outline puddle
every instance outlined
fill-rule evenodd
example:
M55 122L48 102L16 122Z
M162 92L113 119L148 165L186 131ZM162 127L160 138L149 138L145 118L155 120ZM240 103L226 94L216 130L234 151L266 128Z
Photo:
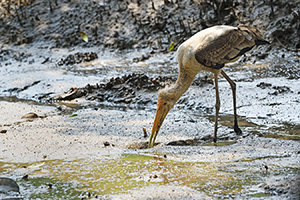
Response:
M125 153L117 157L112 157L108 156L89 158L84 158L69 160L50 160L41 162L27 163L6 163L0 162L0 171L2 175L15 178L20 186L21 193L25 199L76 199L85 197L88 193L99 196L114 195L127 192L133 189L142 188L146 186L155 185L185 186L190 187L209 196L216 197L226 196L231 198L244 196L242 197L260 196L261 193L249 189L250 187L258 184L269 177L299 172L299 168L287 167L270 163L268 171L259 167L254 160L240 162L226 161L212 162L208 160L207 162L192 161L184 162L171 159L161 156ZM28 180L22 180L21 177L28 174ZM268 158L261 158L260 160L268 160Z

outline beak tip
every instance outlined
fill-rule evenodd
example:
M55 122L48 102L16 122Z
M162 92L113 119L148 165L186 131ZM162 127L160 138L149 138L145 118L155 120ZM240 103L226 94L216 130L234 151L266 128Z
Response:
M158 102L158 107L156 113L156 114L153 125L149 141L148 146L148 148L153 148L153 147L155 144L155 140L159 131L160 128L169 110L169 108L163 105L166 105L161 103L161 101L159 104Z

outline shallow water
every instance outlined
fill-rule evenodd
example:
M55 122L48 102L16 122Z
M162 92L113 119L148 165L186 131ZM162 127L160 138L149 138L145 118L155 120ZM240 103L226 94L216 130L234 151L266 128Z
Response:
M18 180L23 196L32 199L40 198L45 199L76 199L86 196L89 192L92 196L97 195L101 196L125 193L129 190L140 188L151 185L156 185L187 186L213 197L224 197L228 198L241 197L248 198L259 194L262 192L254 186L270 177L299 173L299 168L293 165L287 166L282 166L275 163L268 163L269 158L267 157L235 160L234 155L225 155L227 160L216 161L212 162L207 159L204 161L193 161L180 155L176 155L174 160L172 157L160 155L125 153L119 156L111 156L58 160L52 160L30 163L1 163L1 172L3 175L15 178L28 173L28 180ZM267 163L269 171L255 161ZM280 156L277 159L285 159Z

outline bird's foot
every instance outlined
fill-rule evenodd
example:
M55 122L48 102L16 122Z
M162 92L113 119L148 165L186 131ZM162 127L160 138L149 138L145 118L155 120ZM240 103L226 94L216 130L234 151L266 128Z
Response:
M234 132L238 135L242 135L242 131L241 130L238 126L239 125L234 125Z

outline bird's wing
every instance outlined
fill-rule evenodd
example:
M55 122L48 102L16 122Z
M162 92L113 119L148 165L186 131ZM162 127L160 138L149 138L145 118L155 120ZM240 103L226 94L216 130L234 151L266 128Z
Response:
M197 49L195 56L196 60L201 64L207 67L218 69L222 68L227 63L233 61L250 50L256 45L257 37L252 31L243 26L240 28L232 29L222 32L222 34L216 35L212 32L206 36Z

